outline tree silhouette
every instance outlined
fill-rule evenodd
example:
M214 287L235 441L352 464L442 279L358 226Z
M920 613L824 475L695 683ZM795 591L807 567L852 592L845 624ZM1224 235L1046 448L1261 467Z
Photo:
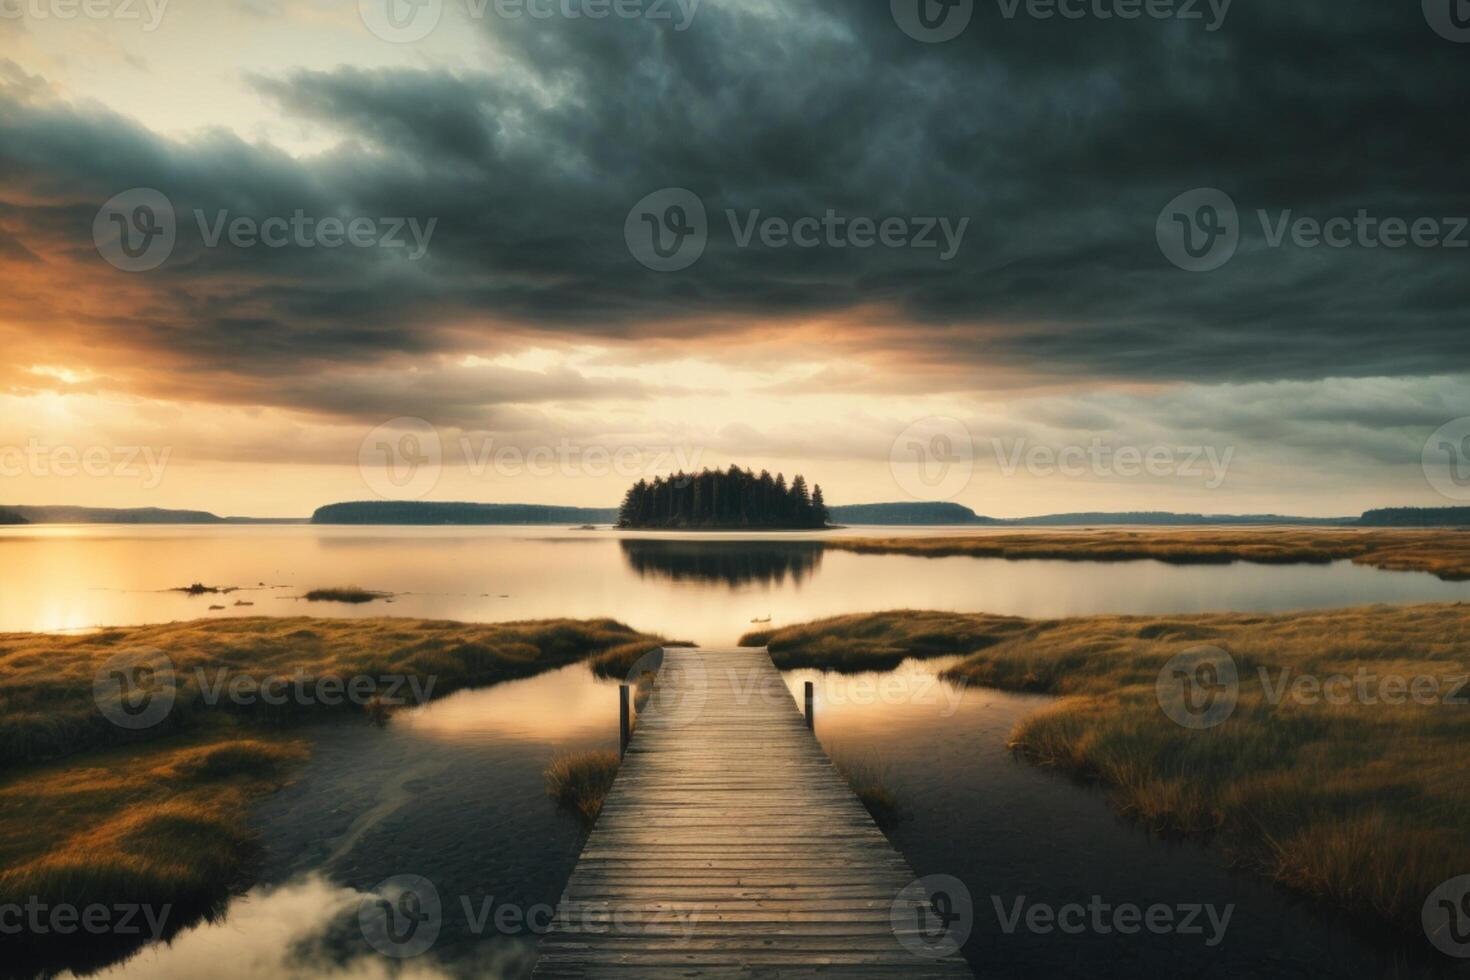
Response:
M634 528L765 528L802 529L826 527L828 512L819 485L809 494L804 476L796 475L788 489L782 473L773 479L767 470L756 474L733 465L724 471L706 469L696 474L675 473L668 478L642 479L626 491L619 513L619 526Z

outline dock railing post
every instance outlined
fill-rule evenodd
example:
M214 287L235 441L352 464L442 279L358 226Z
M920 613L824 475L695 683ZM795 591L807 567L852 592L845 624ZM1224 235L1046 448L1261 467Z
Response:
M628 684L620 684L620 759L625 756L630 738L630 689Z
M804 690L805 710L805 716L807 725L810 730L814 730L814 682L810 681L806 681Z

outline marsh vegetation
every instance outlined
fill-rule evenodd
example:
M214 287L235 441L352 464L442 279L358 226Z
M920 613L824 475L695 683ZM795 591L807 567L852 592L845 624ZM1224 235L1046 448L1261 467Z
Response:
M1470 581L1470 534L1462 530L1368 530L1325 528L1253 528L1249 529L1191 528L1179 530L1122 530L1062 532L1053 531L924 538L836 538L825 542L827 548L865 554L896 554L938 558L960 556L1014 560L1037 559L1069 561L1130 561L1153 560L1174 564L1220 564L1240 561L1262 564L1323 564L1343 560L1387 570L1429 572L1446 581Z
M1105 786L1120 810L1157 833L1208 838L1234 863L1370 921L1390 923L1405 936L1422 938L1419 911L1434 887L1470 866L1470 783L1463 776L1463 748L1469 741L1470 605L1442 605L1383 606L1281 615L1105 616L1050 620L912 611L846 616L746 636L742 643L767 643L778 664L884 670L905 655L966 654L942 676L954 682L1055 695L1060 699L1021 721L1009 736L1012 747L1028 760ZM1159 677L1175 655L1203 645L1227 652L1238 674L1235 709L1216 727L1197 729L1178 724L1162 709Z

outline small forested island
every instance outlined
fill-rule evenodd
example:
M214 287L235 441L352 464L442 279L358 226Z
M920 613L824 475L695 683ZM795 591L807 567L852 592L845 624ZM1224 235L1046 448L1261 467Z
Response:
M828 511L819 484L809 490L803 476L797 474L788 486L782 474L774 476L764 470L758 475L733 465L726 471L705 470L697 474L677 473L666 479L641 480L629 489L619 510L619 528L702 529L819 529L827 527Z

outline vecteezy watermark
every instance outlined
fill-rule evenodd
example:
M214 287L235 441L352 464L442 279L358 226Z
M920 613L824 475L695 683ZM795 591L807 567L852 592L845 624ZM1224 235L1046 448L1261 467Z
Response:
M891 13L897 26L911 37L925 43L942 43L958 37L967 28L974 14L974 0L890 0Z
M1203 21L1207 32L1216 32L1223 26L1233 0L996 0L1000 15L1008 21L1021 16L1037 20L1152 20ZM941 43L958 37L968 26L974 14L974 0L890 0L891 13L898 27L913 39L928 43Z
M438 222L438 218L351 216L313 216L298 208L289 215L256 216L232 215L227 209L211 213L195 208L193 216L203 247L212 249L227 244L239 249L256 248L336 249L344 246L403 251L410 262L425 257ZM120 193L104 203L93 219L93 241L100 255L113 266L125 272L146 272L160 267L174 251L178 237L178 215L168 196L153 188L136 188Z
M1276 709L1284 705L1327 706L1470 706L1470 673L1417 674L1382 672L1363 667L1327 674L1261 665L1255 671L1265 703ZM1214 728L1230 718L1240 698L1241 680L1235 658L1218 647L1204 646L1190 649L1171 658L1160 671L1156 683L1157 699L1166 716L1183 727L1199 730Z
M970 892L962 880L948 875L929 875L913 881L899 892L890 906L890 927L902 946L916 956L927 959L937 959L954 955L964 946L974 926L974 907Z
M127 446L96 446L46 445L33 438L24 446L0 445L0 478L22 476L71 478L81 476L93 478L141 479L143 489L156 489L163 480L173 447Z
M465 0L468 16L472 19L483 19L488 13L505 20L533 19L600 20L611 18L626 20L669 21L676 32L682 32L690 28L702 0Z
M1058 475L1070 478L1092 476L1104 478L1133 478L1145 475L1152 477L1201 480L1206 489L1218 489L1224 482L1235 453L1233 446L1220 450L1214 446L1112 446L1095 437L1087 446L1075 445L1056 447L1039 444L1029 445L1024 438L1009 440L991 439L998 467L1004 476L1012 476L1024 469L1027 474L1043 478Z
M1436 948L1447 955L1458 958L1470 958L1470 875L1460 875L1444 882L1428 896L1422 908L1422 923L1427 937Z
M543 903L528 905L498 901L494 895L458 895L458 900L446 904L433 882L421 876L410 874L388 877L363 896L358 909L359 928L369 944L385 956L401 960L418 956L432 948L450 916L459 916L458 926L469 935L545 935L556 923L564 934L632 936L659 936L662 941L676 947L687 944L693 937L701 915L695 907L661 903L659 908L650 910L615 908L609 903L592 901L568 903L559 908Z
M424 39L436 28L443 14L444 0L359 0L359 14L364 24L370 32L382 40L393 43L413 43Z
M104 203L93 219L93 241L101 257L119 270L130 272L143 272L155 269L165 262L174 249L177 236L176 215L171 201L160 191L150 188L134 188L117 194Z
M686 727L699 719L707 702L709 687L709 676L703 660L696 656L683 656L678 649L658 648L642 655L627 672L625 681L634 691L650 677L655 678L647 701L639 712L657 711L663 725L676 729Z
M397 875L383 880L361 900L359 907L359 926L364 937L379 953L394 958L410 958L428 951L438 938L443 925L443 906L438 890L430 880L418 875Z
M1421 216L1412 218L1375 215L1360 207L1353 216L1339 215L1327 217L1302 216L1289 209L1272 212L1266 209L1255 210L1265 248L1277 249L1289 246L1302 249L1329 248L1333 249L1470 248L1470 216ZM1172 264L1191 272L1214 271L1234 258L1242 236L1242 224L1234 200L1217 188L1199 188L1177 196L1161 211L1156 223L1156 237L1161 251Z
M648 268L660 272L673 272L688 268L701 258L708 244L709 230L707 213L702 199L688 189L675 187L659 190L647 195L635 204L626 217L624 229L625 243L635 259Z
M74 21L80 18L95 21L110 20L124 22L142 22L141 31L154 32L162 22L169 0L0 0L0 19L43 21L47 20Z
M359 471L366 485L378 496L385 499L421 499L433 490L441 477L443 462L443 443L437 428L423 418L401 417L383 423L370 431L359 446Z
M439 219L431 217L421 223L417 217L316 217L308 215L303 209L297 209L289 216L270 216L263 219L249 216L231 216L227 210L217 210L211 218L202 210L193 211L202 240L206 248L218 248L222 239L239 249L259 247L276 248L294 247L304 249L320 248L333 249L346 245L358 248L407 249L406 260L417 261L426 255Z
M613 19L670 22L674 31L683 32L691 26L702 0L462 0L462 14L471 21L478 21L492 16L505 20L598 20ZM445 6L444 0L359 0L359 13L364 24L373 35L392 43L410 43L422 40L435 30L441 20Z
M1442 37L1455 43L1470 43L1470 6L1463 0L1422 0L1422 6L1425 17L1431 28Z
M1212 271L1221 267L1233 257L1239 245L1240 227L1238 211L1233 200L1225 192L1212 188L1202 188L1182 193L1163 208L1156 222L1156 240L1166 258L1181 269L1192 272Z
M904 248L936 251L939 261L951 261L959 252L971 219L921 216L910 217L845 215L829 208L821 215L770 215L757 208L743 212L727 208L725 217L734 246L743 249L759 246L768 249L833 249ZM666 188L647 195L634 205L625 218L624 235L630 254L641 264L657 272L672 272L686 269L700 259L708 246L711 233L707 210L701 198L686 188Z
M1156 680L1156 697L1165 715L1181 727L1196 730L1210 729L1224 723L1233 713L1238 703L1240 687L1237 665L1229 653L1218 647L1205 645L1191 648L1173 656L1160 671Z
M424 418L402 417L381 424L370 431L359 446L358 467L365 484L382 499L422 499L436 487L446 465L459 465L474 479L531 477L540 478L615 477L633 479L668 471L691 471L698 468L704 452L703 447L635 445L578 445L563 437L557 443L526 446L499 444L489 433L467 432L448 444L437 428Z
M1325 676L1283 668L1276 670L1263 666L1258 668L1258 674L1268 703L1275 707L1288 703L1307 705L1325 704L1335 706L1360 705L1470 705L1470 674L1450 675L1379 673L1360 666L1352 674L1338 673Z
M1435 431L1425 443L1421 459L1423 471L1430 486L1447 499L1464 502L1470 500L1470 417L1461 417L1447 423Z
M169 903L157 907L144 903L94 903L83 905L64 903L49 903L36 896L29 896L24 903L0 903L0 936L16 936L27 934L33 936L60 935L129 936L146 937L156 942L162 938L173 906Z
M348 705L377 709L427 703L431 699L437 679L435 675L313 675L299 669L288 675L277 674L260 677L226 668L195 667L191 672L178 671L171 658L158 649L145 648L121 652L108 659L94 675L94 700L102 716L121 729L140 730L151 728L168 719L183 690L200 705L213 706L226 704L241 708L258 706L342 707Z
M1054 905L1042 902L1030 902L1024 894L1014 899L992 894L991 901L1001 929L1008 936L1020 930L1039 935L1061 934L1132 935L1141 933L1202 937L1205 947L1214 948L1223 941L1235 908L1234 903L1218 907L1212 903L1152 904L1143 906L1133 903L1111 903L1094 894L1085 905L1077 902Z
M950 261L957 255L970 222L968 217L953 219L946 217L853 217L840 215L833 209L827 209L823 216L766 216L758 209L747 211L743 217L735 209L728 209L725 213L736 247L749 248L755 240L768 249L800 248L863 249L877 246L887 248L939 249L939 261Z
M944 681L930 673L853 676L823 672L814 683L814 691L819 703L824 707L894 705L903 704L938 708L938 717L949 718L956 714L966 697L966 689Z
M960 420L950 417L935 416L919 420L908 426L896 437L890 448L890 471L896 483L915 500L926 501L952 500L965 490L972 478L974 467L974 445L968 427Z
M171 713L177 698L176 676L172 660L159 650L150 647L118 652L105 661L94 675L94 701L103 717L119 728L136 731L152 728L163 722Z

